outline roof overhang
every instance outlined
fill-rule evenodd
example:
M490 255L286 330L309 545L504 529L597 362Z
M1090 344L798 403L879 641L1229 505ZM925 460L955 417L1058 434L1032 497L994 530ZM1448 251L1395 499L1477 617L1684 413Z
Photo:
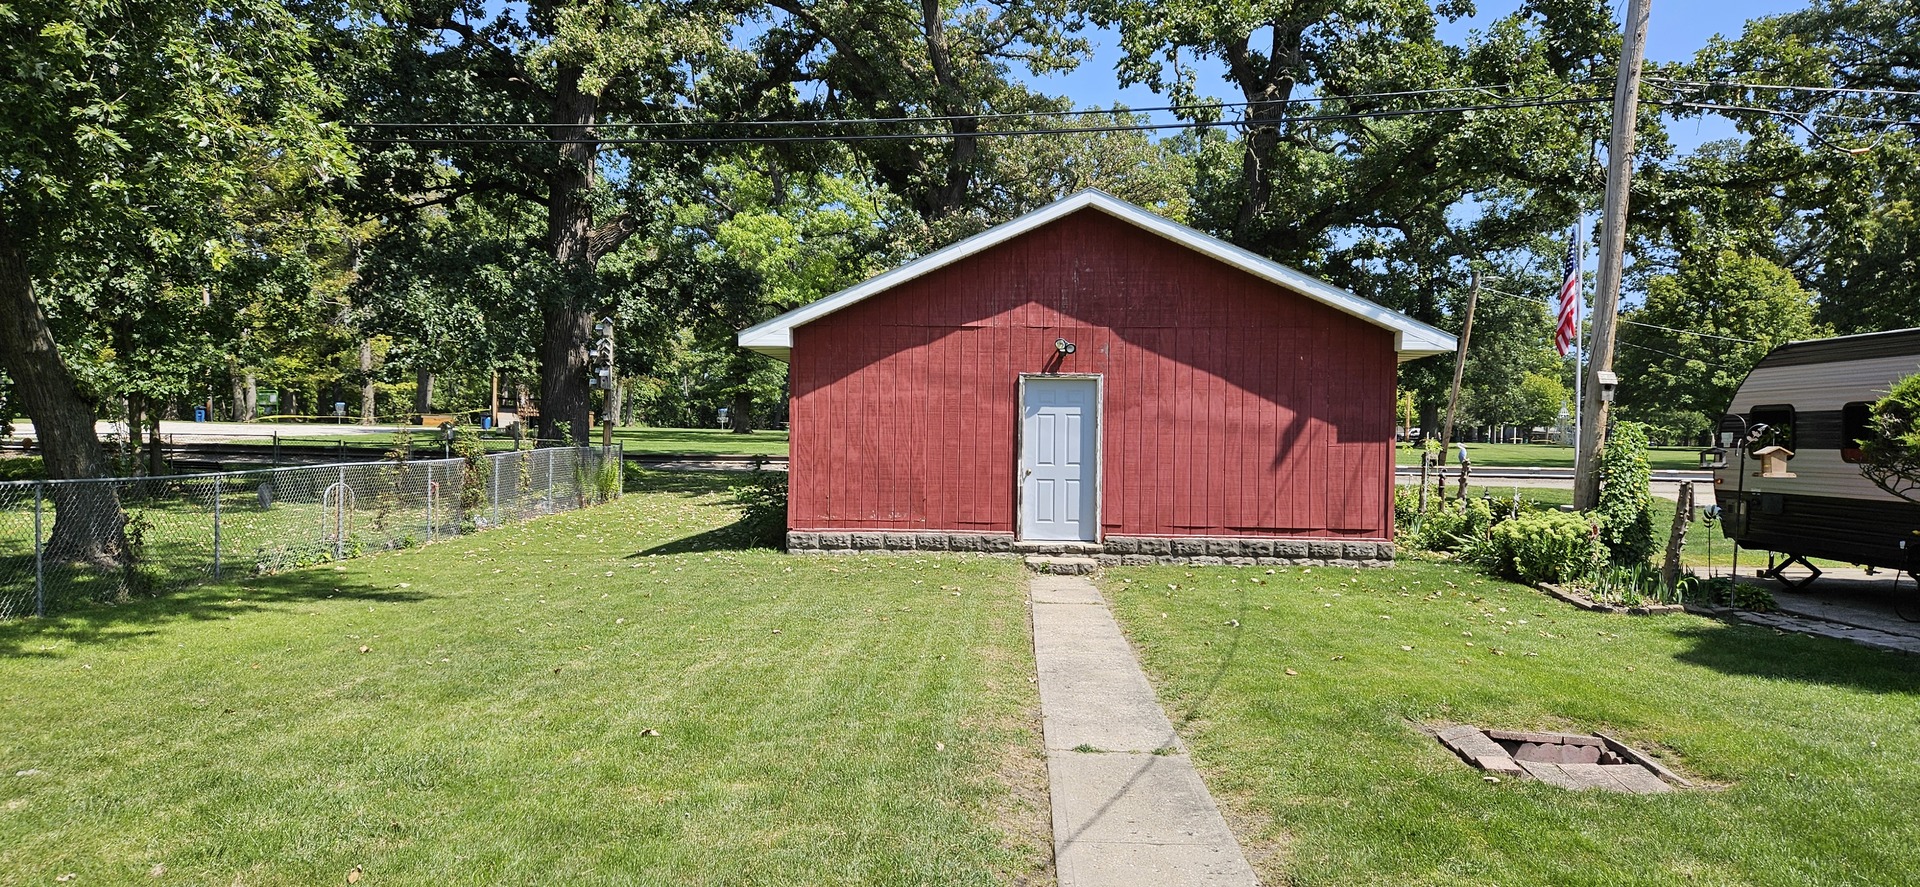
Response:
M741 331L736 339L742 347L785 361L790 359L793 329L1084 209L1097 210L1393 333L1395 349L1401 362L1456 350L1456 339L1452 335L1287 266L1273 261L1091 188L963 240L839 292Z

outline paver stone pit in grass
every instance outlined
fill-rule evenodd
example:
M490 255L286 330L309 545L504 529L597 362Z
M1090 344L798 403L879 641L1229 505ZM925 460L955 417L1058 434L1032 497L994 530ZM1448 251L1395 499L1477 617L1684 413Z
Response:
M1575 790L1591 789L1640 794L1660 793L1692 785L1649 756L1604 734L1583 735L1562 733L1510 731L1459 725L1440 730L1436 735L1440 742L1467 762L1491 774L1531 778L1563 788Z

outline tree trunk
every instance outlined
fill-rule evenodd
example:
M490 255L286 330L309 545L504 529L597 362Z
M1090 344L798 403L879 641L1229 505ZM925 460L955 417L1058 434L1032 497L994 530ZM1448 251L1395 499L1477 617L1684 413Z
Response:
M253 412L249 402L249 391L248 376L238 369L237 365L230 362L229 377L232 402L233 420L240 422L253 421Z
M164 449L161 433L161 419L159 413L155 412L150 414L149 422L147 452L149 461L148 472L149 476L160 476L166 474L166 467L164 463Z
M245 421L255 421L258 417L258 381L256 376L253 372L249 371L244 374L244 403L246 417Z
M732 433L745 434L753 431L750 414L752 403L752 396L750 392L743 390L737 390L730 403L729 418Z
M1235 241L1243 245L1252 245L1258 220L1267 213L1273 187L1273 167L1300 65L1302 44L1307 22L1273 22L1269 52L1262 54L1250 51L1246 37L1228 46L1225 56L1229 78L1238 86L1248 103L1240 187L1241 202L1235 224Z
M596 260L593 247L593 215L590 201L598 144L586 141L597 110L597 97L580 89L583 70L577 63L558 65L554 93L551 137L576 141L559 144L557 161L548 178L548 248L561 277L545 295L542 311L543 335L539 350L541 385L540 422L541 436L551 438L570 437L576 444L588 440L589 394L586 355L593 318L584 305L592 298Z
M56 479L95 478L103 474L105 459L94 426L94 401L83 393L63 360L36 297L17 231L0 224L0 364L10 376L23 411L33 420L48 477ZM55 521L46 551L49 557L113 568L126 564L125 517L111 484L60 484L50 488L55 504Z
M127 415L126 425L127 431L126 437L129 455L136 456L142 451L142 438L146 406L143 398L137 395L128 395L126 399Z
M1693 486L1691 482L1683 481L1680 485L1672 524L1660 575L1663 589L1672 589L1679 576L1681 550L1684 545L1693 503Z
M430 369L424 366L416 366L416 392L414 408L416 413L425 414L431 412L434 381L434 374Z
M376 390L372 376L373 366L373 355L370 340L363 339L360 344L359 357L359 366L361 386L361 401L359 425L371 425L375 422L376 399Z
M954 71L944 30L944 18L940 0L921 0L921 22L930 66L939 89L939 112L954 117L951 130L955 133L947 161L946 180L924 207L925 217L931 219L950 214L963 205L970 190L978 147L978 118L967 116L973 109L965 94L965 88Z

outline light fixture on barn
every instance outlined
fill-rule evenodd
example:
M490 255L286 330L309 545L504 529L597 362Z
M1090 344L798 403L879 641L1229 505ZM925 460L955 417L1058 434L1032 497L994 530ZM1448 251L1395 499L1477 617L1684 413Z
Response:
M1072 354L1077 350L1075 344L1062 338L1057 338L1054 343L1057 352L1061 354Z

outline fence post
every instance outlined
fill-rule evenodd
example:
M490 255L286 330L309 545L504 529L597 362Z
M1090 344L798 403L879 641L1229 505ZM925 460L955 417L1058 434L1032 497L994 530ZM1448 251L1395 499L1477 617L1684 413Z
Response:
M222 566L222 475L215 473L213 481L214 488L213 499L213 576L216 580L220 578Z
M623 497L624 493L624 442L615 444L614 455L616 462L616 483L613 498L618 499Z
M44 564L44 548L42 528L43 518L44 483L35 483L34 512L35 593L37 616L45 617Z
M336 531L335 562L344 559L344 521L348 488L345 476L345 466L341 465L338 472L340 493L336 496Z
M280 465L280 437L276 428L273 432L273 467L278 468Z
M489 473L489 483L492 488L492 525L497 528L500 524L499 507L499 495L500 469L505 460L494 456L488 456L493 464Z
M545 486L546 510L548 514L553 513L553 465L555 448L546 448L549 455L546 459L546 482Z

